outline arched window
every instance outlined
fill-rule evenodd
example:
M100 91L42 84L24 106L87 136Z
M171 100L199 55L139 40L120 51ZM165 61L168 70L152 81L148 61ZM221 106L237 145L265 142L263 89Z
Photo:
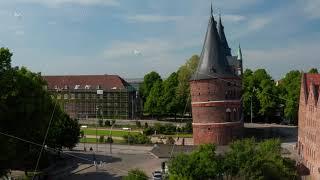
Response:
M234 117L234 121L237 121L238 119L237 112L236 108L233 109Z
M231 121L231 110L232 109L228 108L226 110L226 121L229 122Z

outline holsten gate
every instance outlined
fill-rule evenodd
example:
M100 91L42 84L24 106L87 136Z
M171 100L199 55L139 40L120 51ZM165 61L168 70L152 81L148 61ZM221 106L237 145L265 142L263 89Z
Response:
M242 94L241 89L242 83L241 76L243 71L242 64L242 53L239 45L237 57L232 55L225 36L224 29L220 16L218 25L213 16L211 7L211 14L208 25L203 47L201 54L199 63L196 71L190 79L190 86L193 122L193 134L194 144L214 143L218 145L223 145L227 144L236 138L242 136L243 126L243 121L241 100Z

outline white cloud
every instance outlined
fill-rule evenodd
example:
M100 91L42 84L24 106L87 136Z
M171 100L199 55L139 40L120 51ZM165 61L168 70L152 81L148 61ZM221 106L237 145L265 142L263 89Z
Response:
M26 33L22 30L18 30L14 32L16 33L15 34L20 36L25 34Z
M177 21L182 19L184 17L180 16L167 16L159 15L145 14L142 14L138 15L128 16L126 17L129 22L134 22L151 23L166 22L173 21Z
M49 20L48 25L56 25L58 23L55 21L50 21Z
M315 19L320 18L320 0L304 0L302 6L304 7L303 9L306 14L309 18L313 18Z
M251 31L257 31L263 28L271 22L271 19L269 18L261 18L257 17L259 18L255 18L249 21L248 24L248 30Z
M14 17L19 18L17 19L21 19L22 18L22 14L18 12L14 12Z
M224 15L222 16L222 20L228 22L239 22L243 21L247 19L245 16L239 15L229 14Z
M58 6L66 4L73 4L85 6L99 5L110 6L117 6L119 5L119 1L117 0L14 0L18 2L29 3L36 3L43 4L49 6Z

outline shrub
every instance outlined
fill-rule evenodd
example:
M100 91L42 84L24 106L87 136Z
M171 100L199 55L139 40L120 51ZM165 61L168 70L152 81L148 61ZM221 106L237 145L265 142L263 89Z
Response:
M147 180L149 179L145 172L139 169L133 169L129 171L127 176L126 176L122 179L127 180Z
M99 142L102 143L103 143L105 138L103 137L105 136L100 136L99 138Z
M132 144L147 144L151 143L151 141L150 137L147 136L143 134L137 134L133 135L131 134L127 134L129 135L124 135L123 137L127 143Z
M110 127L111 125L111 124L109 120L106 120L105 123L105 127Z
M148 136L153 134L154 133L154 129L151 127L149 127L143 130L143 134Z
M100 119L98 121L100 127L104 126L103 125L103 121L104 120Z
M113 143L113 141L112 137L108 137L106 140L106 143Z
M139 128L141 128L141 124L140 121L136 121L136 126Z

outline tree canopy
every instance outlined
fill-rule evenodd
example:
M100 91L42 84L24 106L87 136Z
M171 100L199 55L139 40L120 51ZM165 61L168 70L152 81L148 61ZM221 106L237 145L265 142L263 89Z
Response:
M1 72L0 85L0 132L12 135L18 137L40 144L42 144L49 122L52 116L52 123L46 143L47 146L61 149L62 147L73 148L78 141L80 133L80 128L77 121L69 118L63 111L59 105L46 89L46 83L42 78L40 73L33 73L25 68L11 67L11 58L12 54L8 49L0 48L0 68ZM39 153L40 147L32 145L4 135L0 135L0 171L5 172L9 169L13 168L26 169L31 167L34 168L34 160Z
M215 179L243 179L254 180L258 179L265 180L273 179L274 180L297 179L297 175L294 162L281 156L281 150L280 141L272 139L261 142L257 142L253 139L246 139L233 142L230 146L230 149L223 155L217 155L215 152L215 145L202 145L195 151L190 154L180 154L169 161L169 165L170 179L183 179L187 180L192 179L198 180Z
M311 68L308 73L317 74L318 74L318 69L316 68Z
M124 177L123 180L147 180L149 179L145 172L139 169L133 169L129 171L127 176Z

